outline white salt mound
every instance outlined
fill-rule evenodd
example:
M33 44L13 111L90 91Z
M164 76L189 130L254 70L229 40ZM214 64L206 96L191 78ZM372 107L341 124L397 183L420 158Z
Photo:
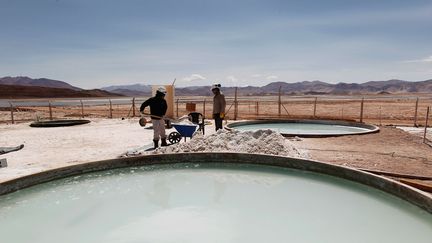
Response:
M200 133L195 134L192 139L187 142L159 148L151 152L154 154L171 153L192 152L233 152L250 153L267 154L303 158L308 158L308 153L298 150L293 143L286 139L277 132L270 130L244 131L230 131L222 129L209 136L204 136Z
M186 115L185 115L172 122L172 124L187 125L193 125L195 124L190 121L188 116Z

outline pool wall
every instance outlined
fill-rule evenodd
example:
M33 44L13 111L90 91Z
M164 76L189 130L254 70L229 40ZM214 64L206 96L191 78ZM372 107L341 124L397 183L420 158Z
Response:
M246 125L256 124L277 123L305 123L316 124L335 125L346 126L357 127L361 128L368 129L368 131L354 132L347 134L339 134L335 133L331 134L297 134L281 133L283 136L288 137L296 136L303 137L327 137L338 136L355 135L359 135L379 132L379 127L371 124L367 124L363 123L346 121L334 120L313 120L309 119L295 120L283 120L273 119L269 120L265 119L263 120L241 121L228 124L227 127L230 129L234 129L239 126Z
M316 161L277 156L257 154L231 153L178 153L176 154L169 154L149 155L138 157L124 158L91 162L64 167L38 173L0 183L0 195L9 193L44 182L85 173L125 167L164 164L195 163L203 164L209 161L213 163L230 164L251 164L272 166L295 169L329 175L353 181L369 186L373 187L401 198L427 211L432 214L432 195L390 179L370 173L342 166Z

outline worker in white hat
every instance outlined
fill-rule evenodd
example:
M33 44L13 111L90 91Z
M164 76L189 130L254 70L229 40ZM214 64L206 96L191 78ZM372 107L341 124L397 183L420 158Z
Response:
M159 139L161 139L161 146L167 146L165 128L165 122L163 118L165 116L167 109L167 103L165 99L166 91L165 87L162 86L157 89L155 96L148 99L143 103L140 108L140 112L143 113L145 108L150 105L150 114L152 122L154 134L153 140L154 144L155 150L158 146Z
M222 122L225 116L225 112L226 104L225 97L221 92L220 90L221 86L220 84L214 84L211 89L214 95L213 102L213 117L215 121L215 127L216 131L223 128L222 126Z

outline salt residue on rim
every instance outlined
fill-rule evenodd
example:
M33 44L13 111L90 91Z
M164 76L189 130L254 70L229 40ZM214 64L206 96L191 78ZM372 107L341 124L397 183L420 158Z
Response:
M379 127L371 124L367 124L356 122L343 121L335 120L311 120L305 119L303 120L259 120L236 122L227 125L228 129L235 129L238 127L250 125L261 124L280 124L284 123L289 124L309 124L324 125L333 126L348 127L357 128L360 130L358 131L344 132L340 133L336 132L332 133L326 132L325 134L308 132L302 133L297 133L281 132L282 135L286 137L291 137L295 136L304 137L325 137L336 136L355 135L359 135L372 133L379 132ZM264 127L260 129L265 129Z

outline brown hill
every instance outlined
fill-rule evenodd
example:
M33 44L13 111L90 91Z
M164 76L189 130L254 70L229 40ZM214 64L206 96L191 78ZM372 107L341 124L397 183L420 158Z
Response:
M54 88L34 86L8 85L0 85L0 98L6 99L29 98L74 98L97 97L116 97L124 95L109 92L102 90L97 89L89 90L76 90L60 88Z
M8 77L10 76L6 77L0 78L0 85L11 85L32 86L47 87L54 88L58 88L69 89L78 91L83 89L73 86L63 81L49 79L45 78L41 78L35 79L23 76L13 77Z

